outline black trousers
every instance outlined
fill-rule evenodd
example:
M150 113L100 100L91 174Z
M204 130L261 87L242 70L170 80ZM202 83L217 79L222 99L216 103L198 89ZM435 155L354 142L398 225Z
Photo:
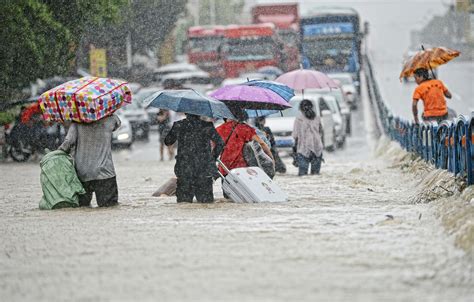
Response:
M177 188L176 190L177 202L192 202L195 195L198 202L210 203L214 201L213 190L213 181L212 177L177 177Z
M95 192L97 203L99 207L104 207L113 206L118 204L118 189L116 179L116 177L100 180L95 180L84 182L82 184L86 192L85 194L79 196L79 206L91 206L92 194Z

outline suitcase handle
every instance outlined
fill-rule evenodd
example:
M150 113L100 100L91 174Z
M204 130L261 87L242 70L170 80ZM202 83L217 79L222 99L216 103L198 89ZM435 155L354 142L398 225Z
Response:
M218 157L217 161L218 165L222 167L229 175L230 171ZM220 175L220 172L219 173Z

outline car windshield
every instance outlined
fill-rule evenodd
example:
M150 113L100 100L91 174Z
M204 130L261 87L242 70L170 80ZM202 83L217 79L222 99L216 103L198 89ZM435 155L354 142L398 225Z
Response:
M332 96L335 97L338 103L343 103L344 101L344 97L341 90L339 89L333 89L329 90L325 90L319 91L319 93Z
M217 52L218 48L221 43L223 39L220 37L199 37L197 38L190 38L189 43L189 49L190 53L212 52Z
M285 44L290 46L295 47L298 45L298 35L296 32L290 31L281 31L279 34L280 37Z
M268 116L268 118L288 117L296 117L298 116L300 112L299 109L299 105L301 101L302 100L291 100L290 103L292 107L284 110L280 112L275 113Z
M233 39L228 41L223 50L227 53L227 60L237 61L258 60L270 60L274 58L275 54L275 44L271 38L264 37L264 38L235 39Z
M353 84L352 79L351 77L335 75L330 75L329 74L330 78L335 79L341 82L342 85L349 85Z
M159 90L143 90L133 95L133 97L134 101L138 103L142 104L145 99L150 96L154 93L158 91Z
M313 67L319 70L327 71L336 70L344 70L349 64L350 57L352 52L352 46L353 42L352 39L340 39L327 38L323 39L308 39L303 41L303 51Z
M325 97L325 102L326 102L330 109L331 113L337 113L341 110L340 109L336 100L331 98L332 99L326 98Z

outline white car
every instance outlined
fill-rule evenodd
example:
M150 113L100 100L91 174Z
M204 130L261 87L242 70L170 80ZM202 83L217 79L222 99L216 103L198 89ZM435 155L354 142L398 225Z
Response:
M129 121L132 128L133 135L133 139L138 138L148 140L149 136L150 126L150 120L149 116L147 112L141 104L137 101L133 101L132 103L120 108L118 111Z
M155 70L154 73L154 80L158 82L160 82L162 78L166 75L174 73L188 72L192 72L201 71L201 70L197 65L188 63L172 63L160 67Z
M132 128L129 121L128 120L124 115L119 112L117 112L117 116L119 117L121 121L121 125L118 129L113 132L112 137L112 146L115 147L130 148L133 143L133 137Z
M209 73L201 70L199 71L173 73L171 73L163 76L160 82L163 87L171 87L177 84L186 88L191 88L197 91L202 93L212 88L212 80Z
M282 111L280 113L276 113L271 115L266 118L266 124L273 132L275 139L276 146L279 148L290 148L294 146L294 141L292 134L295 118L300 115L299 105L303 98L302 94L297 94L289 102L293 107ZM322 103L326 100L320 100L321 95L311 94L313 95L306 95L306 91L304 99L308 99L312 101L315 107L315 112L321 119L323 131L323 136L322 138L325 148L330 151L334 150L336 146L336 141L333 117L332 113L328 110L321 110L325 107L329 109L329 105Z
M344 119L344 124L343 128L344 128L347 135L351 135L351 106L348 101L341 88L337 89L321 89L317 91L317 93L325 95L329 95L335 97L340 108L340 111Z
M144 100L150 96L155 93L163 90L163 88L158 86L153 86L149 87L141 88L137 93L133 94L133 100L134 102L138 102L143 107L147 105L148 104L144 104ZM159 111L159 109L155 107L147 107L149 108L145 108L145 109L148 114L150 121L150 126L157 125L158 121L156 117Z
M339 82L340 86L348 101L353 109L357 108L357 105L360 101L360 97L357 90L356 86L351 74L349 73L334 73L332 74L328 74L329 77Z
M346 138L346 120L341 112L341 109L335 97L330 95L326 95L323 97L332 114L335 126L336 143L336 147L341 148L345 144Z

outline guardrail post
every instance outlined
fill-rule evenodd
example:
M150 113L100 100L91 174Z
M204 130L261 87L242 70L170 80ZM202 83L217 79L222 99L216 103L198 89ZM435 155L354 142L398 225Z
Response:
M454 173L455 164L455 153L454 142L455 138L454 134L455 130L455 125L451 122L449 127L448 134L448 171L452 173Z
M467 155L466 150L467 150L466 146L467 140L467 126L466 128L467 121L466 117L461 115L457 120L455 130L454 153L454 171L455 175L460 173L465 177L467 173Z
M466 159L467 181L468 185L473 185L474 183L474 152L473 148L474 148L473 142L474 130L474 117L472 117L467 121L466 126Z

